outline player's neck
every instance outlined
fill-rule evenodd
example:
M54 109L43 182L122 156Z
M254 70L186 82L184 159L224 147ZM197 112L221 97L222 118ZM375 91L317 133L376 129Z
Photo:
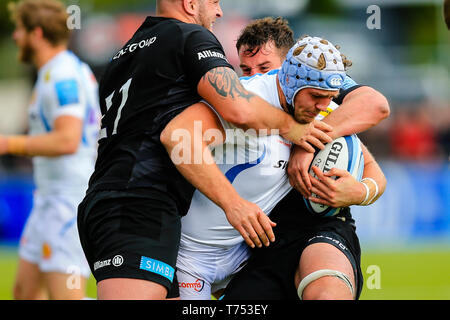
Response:
M289 111L287 101L283 91L282 90L279 81L279 77L277 74L277 88L280 105L281 105L285 112L289 113Z
M37 50L34 57L33 62L35 66L38 70L40 69L56 56L67 49L67 46L65 45L52 46L48 45L43 47L39 50Z
M156 15L156 16L166 18L170 18L178 20L182 22L189 23L196 23L194 18L188 15L187 15L176 6L180 4L174 4L168 3L157 8Z

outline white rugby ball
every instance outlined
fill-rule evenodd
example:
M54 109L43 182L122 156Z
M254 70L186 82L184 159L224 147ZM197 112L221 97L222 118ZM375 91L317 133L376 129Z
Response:
M341 137L325 145L325 148L316 152L310 168L309 172L313 177L317 177L312 170L312 166L318 167L321 171L325 173L329 171L333 168L336 168L348 171L356 180L360 181L362 177L364 169L364 159L359 138L355 135ZM328 217L336 215L340 212L341 208L334 208L324 205L315 203L305 198L304 199L306 206L311 213L321 216ZM313 196L318 197L314 193ZM331 177L335 179L337 177Z

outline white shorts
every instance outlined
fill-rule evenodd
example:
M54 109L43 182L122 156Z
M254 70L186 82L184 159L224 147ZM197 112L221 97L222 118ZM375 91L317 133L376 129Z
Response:
M234 275L244 266L250 255L250 251L248 245L244 242L230 248L223 248L203 245L187 241L182 236L177 262L177 275L181 300L211 300L211 294L225 288Z
M88 278L90 275L90 270L80 243L77 225L77 212L78 204L82 201L82 197L63 195L42 195L36 192L33 199L34 203L32 211L27 221L21 237L19 252L20 258L37 265L41 271L46 273L53 272L67 274L76 274Z

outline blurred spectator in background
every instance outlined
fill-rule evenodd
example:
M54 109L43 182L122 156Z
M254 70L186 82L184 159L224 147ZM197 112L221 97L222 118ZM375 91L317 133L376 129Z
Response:
M443 120L440 126L438 133L438 140L444 154L444 160L450 161L450 106L448 106L444 113L442 118Z
M34 195L34 205L22 235L19 251L19 261L14 294L14 299L53 299L58 300L81 299L85 298L85 285L90 272L82 250L76 226L77 208L85 193L90 175L93 172L99 127L98 85L89 67L66 49L70 33L68 29L66 8L57 0L23 0L15 3L10 3L11 14L16 26L13 38L19 50L19 60L35 67L38 72L29 111L30 135L0 136L0 155L7 154L33 157L34 178L37 189Z
M439 151L437 133L436 129L433 125L429 116L430 110L424 106L422 106L415 110L403 108L398 110L397 113L395 123L390 129L390 139L393 155L399 159L404 160L412 160L423 161L437 159L439 155Z

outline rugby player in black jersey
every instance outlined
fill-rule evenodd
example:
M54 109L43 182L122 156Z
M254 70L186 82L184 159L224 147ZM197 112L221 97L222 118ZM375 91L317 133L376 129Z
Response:
M205 99L228 121L242 128L277 130L283 137L299 145L311 143L320 145L332 139L325 133L332 129L327 125L320 123L301 125L285 113L274 108L258 97L243 88L231 66L227 61L222 47L211 31L214 21L223 15L218 0L157 0L157 17L148 17L130 40L112 59L100 83L100 100L103 116L95 171L90 180L88 191L78 210L78 225L81 243L97 283L98 299L162 299L176 295L175 267L180 235L180 219L187 211L195 187L222 208L231 224L239 231L250 246L268 245L274 241L273 224L257 206L241 198L214 163L186 164L176 169L163 144L173 138L166 128L167 124L189 106Z

